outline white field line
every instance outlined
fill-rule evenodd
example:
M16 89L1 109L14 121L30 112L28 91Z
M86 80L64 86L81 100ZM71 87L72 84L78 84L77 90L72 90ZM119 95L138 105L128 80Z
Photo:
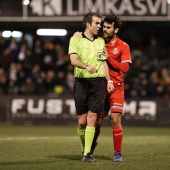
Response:
M170 136L166 135L168 136L126 136L126 138L133 139L145 139L143 138L147 139L151 139L160 137L163 138L170 138Z
M60 139L60 137L68 139L72 139L76 138L75 139L79 137L74 136L72 136L68 137L70 136L64 137L66 136L62 137L64 136L57 136L55 137L0 137L0 141L9 141L24 140L31 140L29 141L34 140L43 140L56 139Z
M59 140L64 138L65 139L78 139L78 136L50 136L52 137L42 136L37 137L31 136L33 137L29 136L24 136L22 137L0 137L0 141L9 141L24 140L44 140L55 139ZM158 136L127 136L125 137L124 138L133 140L134 139L143 139L141 140L148 139L154 139L156 138L157 140ZM100 138L106 140L112 138L112 136L107 137L105 136L100 136ZM161 136L161 138L170 138L170 136Z

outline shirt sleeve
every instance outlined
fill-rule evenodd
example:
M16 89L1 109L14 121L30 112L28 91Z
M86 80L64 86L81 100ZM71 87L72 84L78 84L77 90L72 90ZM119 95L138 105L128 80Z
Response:
M69 44L69 48L68 53L69 55L74 53L78 54L78 47L77 49L78 45L77 47L78 38L74 36L72 37L71 38Z
M131 58L129 45L124 42L123 42L121 56L121 63L132 63Z

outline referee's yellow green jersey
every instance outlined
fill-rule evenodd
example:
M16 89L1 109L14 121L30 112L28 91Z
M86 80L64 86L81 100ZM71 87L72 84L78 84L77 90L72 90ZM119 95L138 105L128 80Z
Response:
M74 74L75 78L92 78L101 77L105 77L102 66L102 61L105 60L106 60L106 56L103 56L103 49L105 45L105 43L103 39L99 37L96 37L92 42L83 35L83 37L77 37L75 36L71 37L69 44L69 55L72 54L77 54L79 60L88 65L96 67L98 70L98 72L96 73L91 74L85 69L81 69L77 67L74 67Z

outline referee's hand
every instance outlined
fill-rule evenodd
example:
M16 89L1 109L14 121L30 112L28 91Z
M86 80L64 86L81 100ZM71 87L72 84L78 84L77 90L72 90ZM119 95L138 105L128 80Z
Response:
M89 64L86 68L86 70L91 74L99 72L97 71L99 70L95 67L93 66L89 66Z

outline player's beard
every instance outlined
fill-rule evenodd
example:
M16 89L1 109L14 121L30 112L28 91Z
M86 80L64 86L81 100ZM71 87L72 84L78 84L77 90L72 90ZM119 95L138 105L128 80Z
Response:
M108 34L107 32L103 32L103 36L107 42L111 40L114 36L114 34Z

